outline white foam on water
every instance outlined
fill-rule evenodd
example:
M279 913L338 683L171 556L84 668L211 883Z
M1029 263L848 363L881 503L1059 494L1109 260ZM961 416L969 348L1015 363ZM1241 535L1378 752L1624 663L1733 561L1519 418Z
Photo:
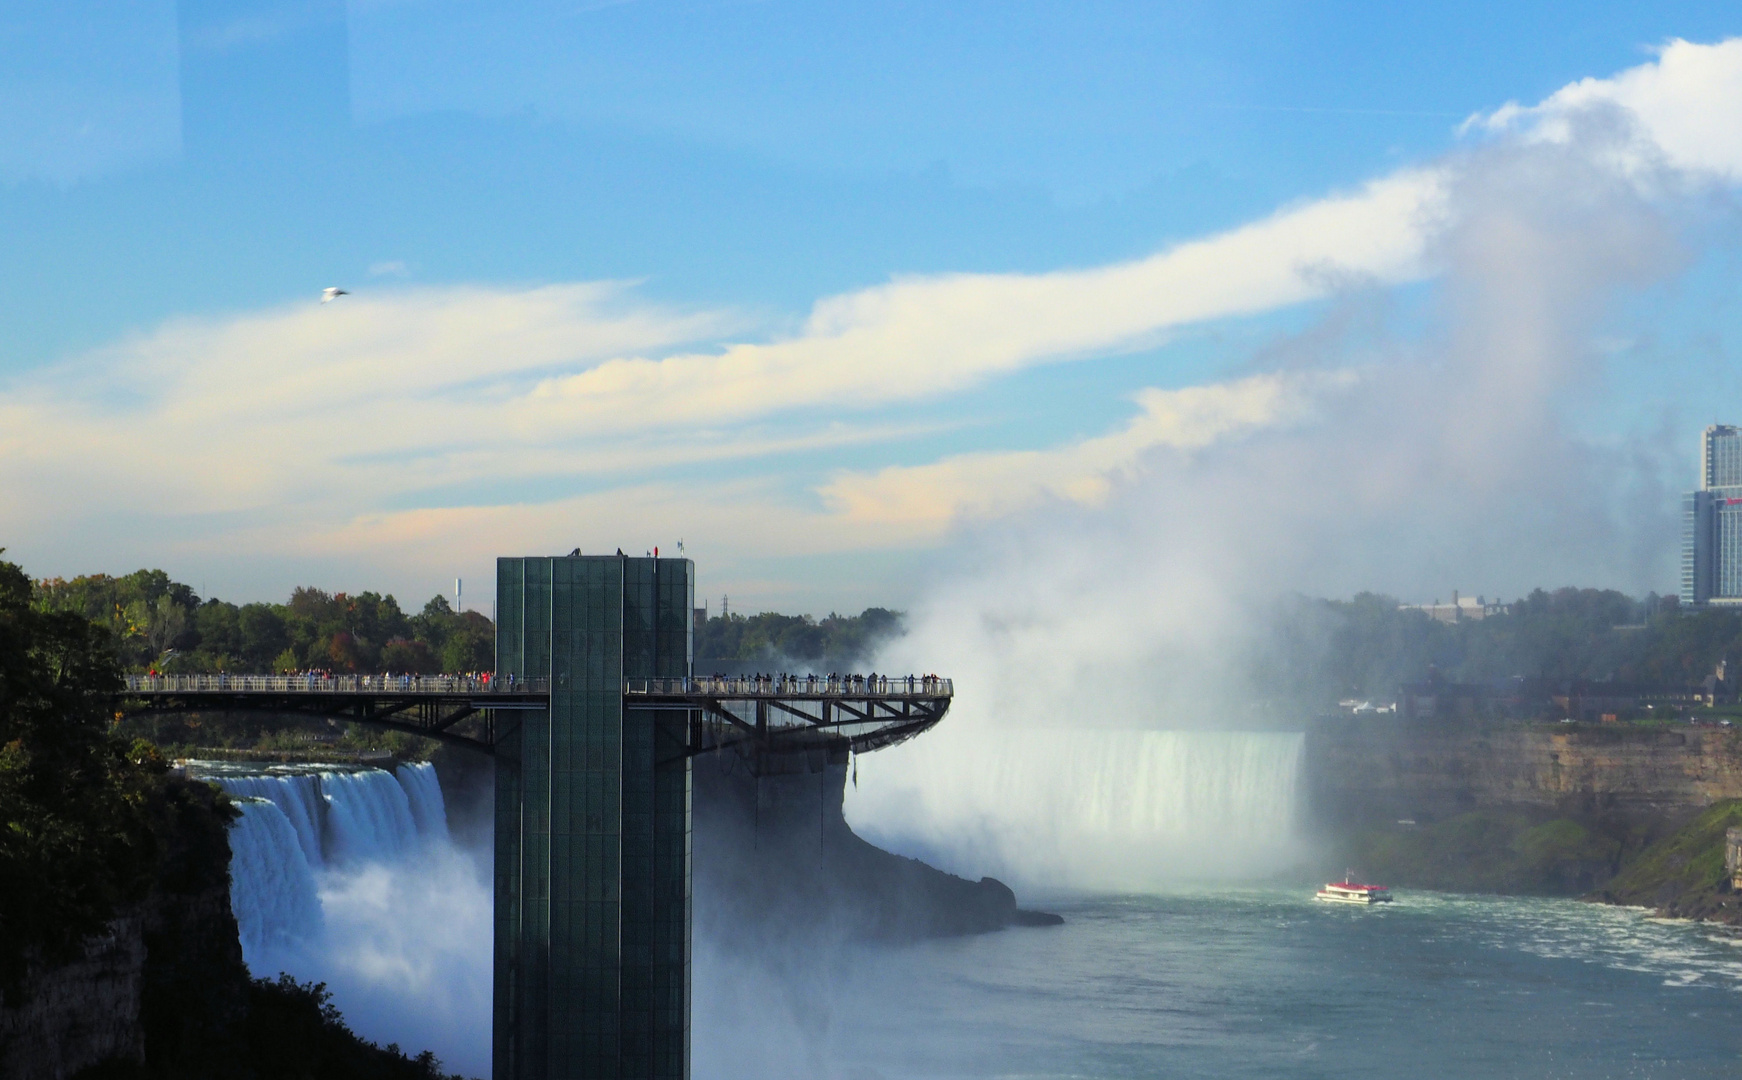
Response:
M1498 948L1515 948L1544 958L1572 960L1660 977L1666 986L1716 986L1742 993L1742 961L1731 947L1738 943L1736 932L1725 926L1655 918L1646 909L1592 904L1572 900L1459 896L1454 894L1410 893L1403 897L1410 908L1469 916L1460 926L1482 943Z
M482 1077L490 1074L493 925L493 899L486 873L477 861L446 842L430 844L398 860L357 862L329 871L320 879L320 900L327 922L317 969L353 1029L378 1042L396 1041L409 1052L430 1047L449 1068Z

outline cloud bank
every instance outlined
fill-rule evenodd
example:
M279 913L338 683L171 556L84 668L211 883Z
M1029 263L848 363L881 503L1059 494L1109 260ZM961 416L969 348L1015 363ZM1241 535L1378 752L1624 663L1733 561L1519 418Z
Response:
M1453 306L1482 280L1453 272L1473 244L1528 243L1530 221L1470 229L1474 187L1502 182L1537 192L1545 181L1472 166L1472 149L1125 263L1041 273L913 276L823 299L793 324L749 312L662 307L620 283L390 290L215 319L177 319L56 367L12 378L0 400L0 471L13 553L48 572L75 572L126 561L172 563L245 548L253 558L370 563L378 573L442 577L508 548L617 546L625 536L686 537L723 568L757 557L913 550L1048 504L1106 508L1114 490L1142 482L1156 461L1195 461L1222 444L1337 422L1339 402L1370 384L1372 357L1342 355L1247 373L1208 385L1135 387L1135 415L1111 430L1057 446L982 447L914 464L896 452L918 429L907 408L954 401L1037 366L1098 363L1160 344L1182 329L1426 281L1442 282ZM1615 153L1706 183L1742 176L1738 112L1742 41L1706 46L1673 41L1649 64L1472 119L1498 154L1558 146L1616 185L1641 190L1638 167L1615 168ZM1462 421L1511 438L1513 402L1565 384L1565 373L1527 365L1479 371ZM1599 154L1589 132L1601 117L1617 117ZM864 466L813 465L846 446ZM1525 303L1541 291L1515 279L1501 290ZM1523 260L1494 267L1494 279L1534 272Z

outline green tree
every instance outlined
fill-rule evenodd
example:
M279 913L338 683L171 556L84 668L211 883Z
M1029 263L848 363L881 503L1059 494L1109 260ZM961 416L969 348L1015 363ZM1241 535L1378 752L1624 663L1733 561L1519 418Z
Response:
M789 615L767 612L749 616L733 614L711 618L698 628L694 648L698 662L725 661L760 663L773 667L842 670L864 664L883 642L904 632L902 613L882 608L869 608L856 617L831 613L821 621L806 615Z
M464 621L449 634L441 652L441 666L445 672L456 673L493 670L495 665L495 641L494 628L488 619L474 612L468 612L462 617Z
M0 979L15 983L31 950L40 950L49 960L61 956L111 918L117 905L142 897L157 871L163 845L156 825L175 799L193 797L168 790L162 760L148 743L125 745L111 735L112 693L120 687L119 664L108 630L73 610L51 610L34 603L32 584L17 565L0 561Z

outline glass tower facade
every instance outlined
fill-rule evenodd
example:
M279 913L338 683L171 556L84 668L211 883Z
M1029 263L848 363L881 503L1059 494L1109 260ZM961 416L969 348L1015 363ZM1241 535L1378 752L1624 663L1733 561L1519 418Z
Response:
M1683 532L1680 599L1685 604L1742 604L1742 430L1730 425L1712 425L1702 435L1700 490L1686 494L1683 500Z
M1705 430L1702 441L1702 490L1742 486L1742 430L1730 425L1712 425Z
M690 675L695 574L690 560L578 555L498 559L497 676L550 679L550 709L524 712L517 731L500 738L496 746L494 1047L493 1073L497 1080L567 1080L571 1078L688 1078L689 1059L691 885L689 715L684 709L625 711L623 680Z
M1680 600L1683 605L1705 604L1713 593L1712 562L1714 545L1711 541L1712 529L1712 493L1703 490L1684 494L1682 502L1683 526L1681 555Z

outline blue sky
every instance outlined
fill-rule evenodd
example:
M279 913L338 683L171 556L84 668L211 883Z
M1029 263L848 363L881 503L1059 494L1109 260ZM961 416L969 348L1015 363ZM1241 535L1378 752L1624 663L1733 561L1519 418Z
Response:
M722 411L698 403L646 428L610 422L589 442L589 412L539 420L510 441L539 466L505 468L477 429L528 415L467 411L545 386L562 401L598 402L602 381L561 383L614 360L705 356L804 337L830 298L865 298L887 283L1091 273L1233 231L1467 151L1485 136L1457 133L1464 119L1651 63L1672 38L1712 45L1742 31L1742 13L1720 4L1459 5L1097 4L474 3L403 0L190 0L181 4L15 6L0 17L0 282L0 378L64 447L45 459L0 435L20 514L1 542L38 575L159 565L238 600L279 595L299 581L428 595L460 572L483 583L491 551L688 542L712 584L758 606L816 609L904 599L918 567L1023 500L965 513L959 501L923 530L895 528L886 516L829 532L813 519L848 476L927 467L968 454L1045 453L1122 430L1145 390L1180 390L1268 372L1338 306L1322 291L1213 303L1110 334L1031 328L1045 341L954 376L874 350L806 353L765 386L708 374ZM1690 401L1717 383L1735 400L1727 356L1735 325L1733 222L1706 206L1687 227L1705 233L1684 267L1634 291L1613 349L1642 356L1575 392L1568 424L1593 439L1681 440L1723 407ZM1434 271L1351 261L1381 285L1386 346L1431 339ZM321 368L320 394L368 396L327 413L299 397L296 424L207 425L166 398L249 413L304 365ZM889 388L865 373L780 407L744 406L732 394L777 395L795 370L887 363ZM376 342L362 353L297 329L320 315L361 320L346 340ZM377 431L450 416L440 439L375 438ZM1657 570L1592 570L1628 588L1670 587ZM731 491L718 513L685 515L700 490ZM333 283L351 289L348 314L313 303ZM101 437L43 416L103 417ZM1059 480L1049 498L1097 499ZM935 484L936 474L896 474L890 483ZM916 340L904 329L881 338L885 351Z

